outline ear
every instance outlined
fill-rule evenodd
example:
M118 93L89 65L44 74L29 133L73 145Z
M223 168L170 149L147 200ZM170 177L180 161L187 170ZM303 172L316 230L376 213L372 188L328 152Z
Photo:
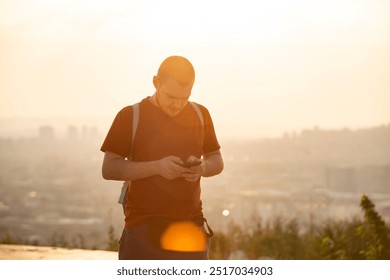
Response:
M154 76L153 79L153 84L156 90L158 90L158 89L160 86L160 81L158 77L159 76Z

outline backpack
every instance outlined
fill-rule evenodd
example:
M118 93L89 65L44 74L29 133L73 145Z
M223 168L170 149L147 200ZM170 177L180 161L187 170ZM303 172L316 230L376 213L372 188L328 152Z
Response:
M139 118L139 103L135 103L137 104L132 105L133 109L132 133L132 145L130 148L130 152L127 158L131 161L133 144L138 126ZM120 195L118 201L119 204L122 204L123 210L124 212L125 210L126 200L131 184L130 186L131 181L125 181L122 186ZM188 103L192 106L196 113L203 127L204 127L204 119L202 114L199 108L194 102L188 101Z

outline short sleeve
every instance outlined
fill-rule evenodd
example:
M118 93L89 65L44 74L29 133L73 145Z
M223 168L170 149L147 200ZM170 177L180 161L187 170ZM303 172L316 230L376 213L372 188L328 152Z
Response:
M203 150L204 153L210 153L219 150L220 148L219 142L218 142L213 123L211 116L208 110L204 106L200 106L204 120L205 135L204 139Z
M100 150L104 152L111 152L124 157L128 156L130 152L132 144L132 106L127 106L118 112L110 128L102 145Z

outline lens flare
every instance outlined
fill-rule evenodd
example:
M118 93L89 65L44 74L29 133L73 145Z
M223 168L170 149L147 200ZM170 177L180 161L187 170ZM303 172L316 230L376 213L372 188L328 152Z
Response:
M177 222L172 224L168 227L164 233L161 238L161 247L166 250L186 252L191 252L204 251L206 248L206 238L205 234L197 225L192 222L184 221L186 222Z

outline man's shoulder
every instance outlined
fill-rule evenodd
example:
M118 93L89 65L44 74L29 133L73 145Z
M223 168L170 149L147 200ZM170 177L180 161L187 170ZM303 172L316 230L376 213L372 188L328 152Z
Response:
M140 106L144 107L148 103L146 99L144 99L140 101L130 105L128 105L122 108L119 112L120 113L127 114L131 114L133 110L134 106Z
M127 105L120 110L120 112L123 112L128 113L132 111L134 105L138 105L138 106L142 105L143 106L148 104L148 100L147 99L149 98L145 98L141 100L141 101L133 103L134 104L128 105Z
M197 102L192 101L188 101L193 104L203 111L208 111L208 109L206 108L207 107Z
M124 117L131 116L133 110L132 105L128 105L119 110L118 115L119 116Z
M209 109L208 111L207 107L199 103L193 101L189 101L192 103L196 106L198 107L201 112L203 116L203 117L207 117L210 116Z
M148 110L149 106L148 106L150 102L149 102L146 97L145 99L130 105L127 105L121 109L118 113L118 116L122 118L128 119L133 117L133 110L134 106L138 106L138 108L143 108L138 110Z

